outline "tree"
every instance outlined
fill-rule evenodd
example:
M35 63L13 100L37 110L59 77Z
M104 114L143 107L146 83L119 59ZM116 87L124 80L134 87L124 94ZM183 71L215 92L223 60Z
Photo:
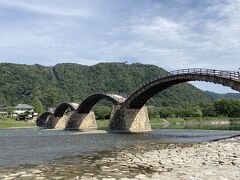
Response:
M159 109L158 109L154 107L148 107L147 111L148 109L148 115L150 119L153 118L159 118L160 117L159 114Z
M213 104L209 104L211 105L207 105L207 107L203 108L202 111L204 117L216 117L216 112L215 108Z
M39 113L43 112L43 107L41 102L37 96L35 96L33 100L33 105L35 112Z
M220 115L228 117L240 117L240 100L238 99L223 99L219 100L215 102L214 103L215 110L218 116L219 115Z
M96 119L109 119L111 114L111 107L106 106L102 105L96 105L93 109L94 113L95 111Z
M7 112L9 117L12 117L13 116L14 108L15 107L10 106L9 105L6 109Z

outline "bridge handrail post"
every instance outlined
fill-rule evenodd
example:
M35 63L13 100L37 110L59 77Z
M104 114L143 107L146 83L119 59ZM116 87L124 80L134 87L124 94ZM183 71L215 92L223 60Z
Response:
M209 73L209 69L204 69L204 73L208 74Z
M236 74L234 75L237 79L240 78L240 72L239 71L235 72L237 71L233 72Z
M222 71L221 69L219 75L222 76Z

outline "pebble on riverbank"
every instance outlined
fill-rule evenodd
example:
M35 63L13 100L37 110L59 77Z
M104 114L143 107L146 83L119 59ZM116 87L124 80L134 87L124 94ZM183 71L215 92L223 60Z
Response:
M125 150L125 149L118 153L115 158L110 158L106 157L100 160L109 163L109 167L103 166L102 170L102 174L111 174L111 176L122 180L128 178L120 178L126 176L132 179L165 179L163 180L172 179L240 179L240 154L239 150L240 146L240 137L236 137L228 139L214 142L199 143L191 145L182 146L176 145L169 145L164 149L159 149L142 152L140 147L139 152L133 153L136 149L133 151ZM82 179L87 179L90 177L82 176ZM120 174L116 174L114 173L124 172ZM136 176L135 172L140 172Z
M117 149L100 157L98 153L98 159L93 156L89 157L82 157L79 159L75 158L74 160L70 158L63 161L55 161L45 166L37 166L30 169L11 170L5 169L7 170L0 172L0 176L4 179L25 178L30 178L41 179L41 177L55 179L70 179L68 178L77 179L142 179L195 179L240 179L240 137L235 137L227 139L211 142L184 144L163 144L153 143L149 144L145 143L139 144L121 149L122 150Z

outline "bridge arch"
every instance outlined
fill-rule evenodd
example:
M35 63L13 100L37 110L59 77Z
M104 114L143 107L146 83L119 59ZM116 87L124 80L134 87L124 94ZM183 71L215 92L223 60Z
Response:
M104 99L111 102L115 105L119 105L125 101L125 98L121 96L116 94L104 93L96 93L89 96L84 100L82 102L77 109L77 113L82 114L88 114L96 103L103 99Z
M53 117L62 117L66 111L66 110L70 108L73 112L74 111L78 108L75 106L78 106L74 103L61 103L60 106L59 104L55 110L53 115L55 116Z
M200 69L194 68L196 69L186 69L178 70L170 72L163 74L154 80L147 83L132 93L126 100L122 107L122 109L141 109L148 100L155 95L161 91L170 87L177 84L190 81L202 81L211 82L217 84L219 84L232 88L233 90L240 91L240 76L239 72L208 69Z
M42 127L44 127L46 125L48 117L52 115L54 113L50 112L43 112L43 113L39 115L36 121L37 126Z

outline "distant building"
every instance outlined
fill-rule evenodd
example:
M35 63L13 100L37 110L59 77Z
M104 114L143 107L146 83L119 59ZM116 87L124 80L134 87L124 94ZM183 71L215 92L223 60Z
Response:
M52 112L53 113L55 111L56 107L50 107L49 109L48 107L48 112Z
M34 112L34 108L30 105L26 104L18 104L15 108L15 109L14 113L17 114L19 114L27 112L32 112L33 113Z

